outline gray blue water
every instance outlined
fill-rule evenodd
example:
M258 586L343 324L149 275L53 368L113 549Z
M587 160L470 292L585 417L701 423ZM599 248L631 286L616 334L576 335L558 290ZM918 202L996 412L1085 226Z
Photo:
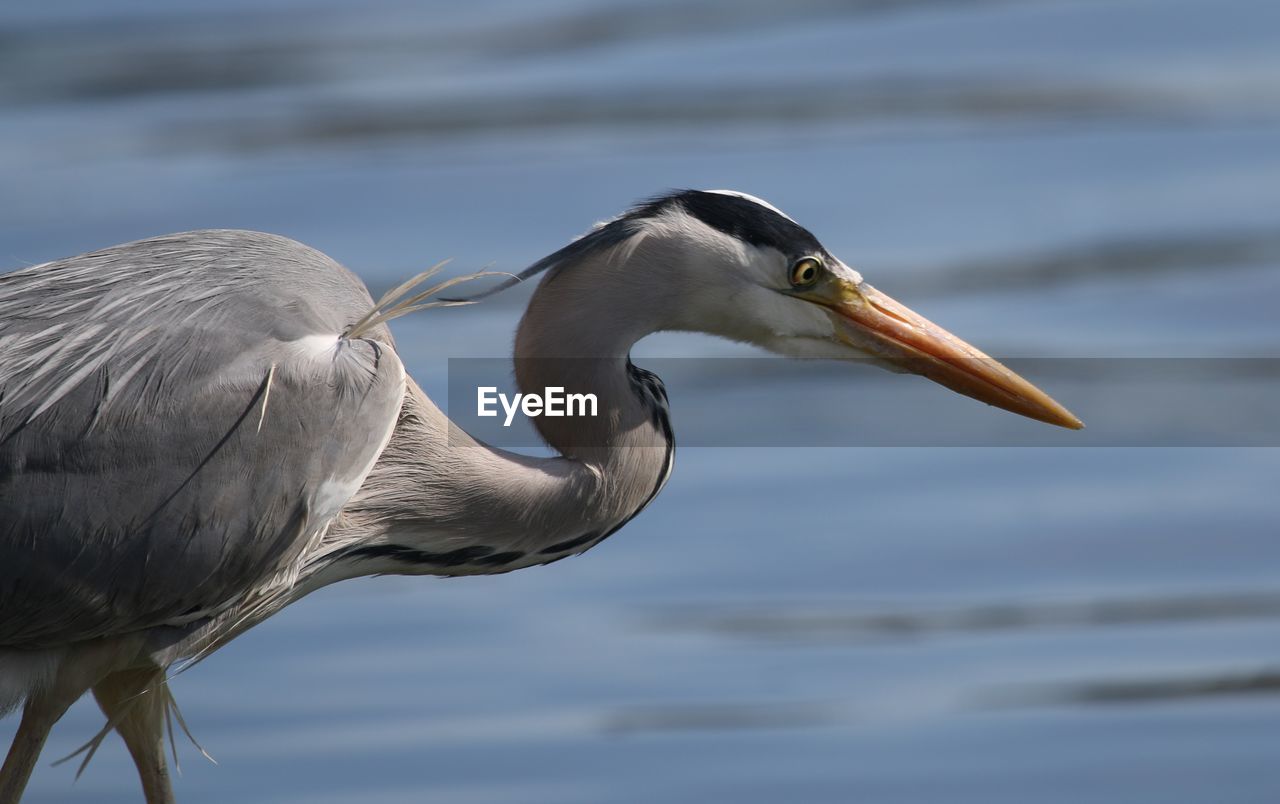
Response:
M149 235L192 228L241 227L285 233L330 253L380 289L447 256L457 269L516 270L637 199L671 187L734 187L768 198L802 222L874 284L994 354L1024 357L1278 357L1280 352L1280 6L1265 0L1168 0L672 2L211 2L83 1L0 8L0 267L17 267ZM800 447L681 448L668 489L627 529L584 557L506 576L465 580L369 579L330 587L286 611L173 682L188 722L218 766L180 744L179 799L189 802L904 802L1185 804L1280 801L1280 574L1275 449L1166 447ZM410 368L443 400L446 357L506 355L522 294L468 308L433 311L398 323L395 333ZM49 762L90 738L102 717L84 701L58 725L30 791L30 801L136 801L136 781L122 746L110 740L81 779ZM840 376L814 372L782 385L741 389L740 407L761 422L824 406ZM1143 421L1098 385L1046 376L1046 387L1098 427ZM636 359L748 353L703 337L664 335L641 343ZM893 378L925 408L972 404L907 378ZM677 436L682 415L717 389L695 384L671 389ZM974 408L994 434L1023 424Z

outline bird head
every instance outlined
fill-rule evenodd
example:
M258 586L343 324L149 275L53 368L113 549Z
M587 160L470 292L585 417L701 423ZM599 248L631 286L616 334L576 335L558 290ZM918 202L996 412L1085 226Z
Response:
M555 308L598 312L602 319L593 332L621 332L617 346L625 352L636 339L657 330L697 331L745 342L791 357L868 358L891 370L922 375L965 396L1038 420L1072 429L1083 428L1082 422L1049 396L989 356L869 285L860 274L828 251L813 234L768 202L739 192L684 190L657 197L606 223L525 271L520 278L550 271L529 309L536 311L541 301L553 299ZM530 348L527 353L547 353L548 349Z

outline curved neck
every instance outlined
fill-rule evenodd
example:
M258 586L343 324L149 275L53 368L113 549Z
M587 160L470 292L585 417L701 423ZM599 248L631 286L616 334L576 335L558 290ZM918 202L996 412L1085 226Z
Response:
M534 420L546 441L561 454L547 458L516 454L477 442L460 429L410 380L397 429L368 478L313 554L313 571L304 571L307 590L344 578L376 573L457 575L494 573L550 562L589 549L635 516L660 490L670 472L674 445L665 409L665 394L656 378L632 366L627 356L633 342L660 327L656 322L632 321L628 330L616 326L619 299L593 298L589 313L566 317L558 295L573 290L571 275L557 275L542 284L534 294L516 337L516 373L521 392L556 386L597 396L597 416L556 419L541 417Z

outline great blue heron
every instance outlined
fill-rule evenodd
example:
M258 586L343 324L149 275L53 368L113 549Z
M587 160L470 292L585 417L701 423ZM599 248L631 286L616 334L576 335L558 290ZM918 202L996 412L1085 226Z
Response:
M84 692L92 690L112 727L122 736L135 762L148 803L173 801L161 741L173 703L164 679L172 662L204 655L311 591L339 580L374 574L466 575L505 572L585 552L628 522L661 490L672 468L674 442L661 381L629 361L631 345L656 330L702 331L792 356L873 356L993 405L1057 425L1078 429L1081 422L1042 392L980 352L870 287L797 222L758 198L727 191L679 191L644 202L531 266L519 279L545 272L515 336L520 388L573 387L595 393L601 409L595 417L535 420L557 457L533 458L479 444L453 425L404 371L385 320L414 306L412 296L376 305L357 277L319 251L282 237L246 231L197 231L138 241L0 276L0 712L26 704L0 776L0 803L19 799L52 725Z

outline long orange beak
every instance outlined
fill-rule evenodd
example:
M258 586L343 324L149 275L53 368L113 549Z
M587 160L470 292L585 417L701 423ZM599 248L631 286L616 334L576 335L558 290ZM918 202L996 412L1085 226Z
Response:
M957 392L986 403L1036 420L1071 429L1083 429L1083 422L1042 391L992 358L868 285L846 286L842 301L829 308L848 324L844 328L849 344L872 354L906 370L926 377Z

